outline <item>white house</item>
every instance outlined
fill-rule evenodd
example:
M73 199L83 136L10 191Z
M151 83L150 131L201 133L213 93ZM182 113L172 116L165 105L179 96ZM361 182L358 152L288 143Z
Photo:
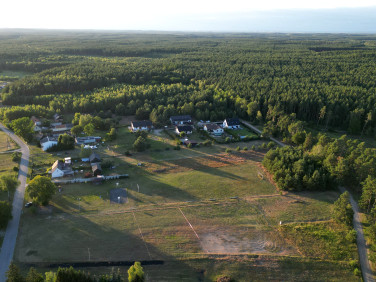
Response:
M40 144L43 151L45 151L53 146L58 144L58 139L54 137L45 137L40 140Z
M57 160L53 165L51 171L51 177L54 178L62 177L66 175L71 175L74 173L70 165L70 163L63 162L59 160Z
M175 128L175 132L180 135L180 133L184 132L184 133L188 134L192 134L193 130L192 126L187 125L183 125L181 126L176 126Z
M145 121L132 121L131 124L131 130L132 132L143 131L147 131L153 128L153 125L151 121L143 120Z
M212 124L205 124L203 129L206 131L215 135L222 135L224 131L223 128L222 128L218 125L214 123L210 123Z
M238 118L228 118L224 120L223 124L223 128L236 129L240 129L240 122Z
M62 163L58 161L60 160L57 160L53 165L51 171L51 177L54 178L63 177L64 175L64 173L62 169L60 164Z

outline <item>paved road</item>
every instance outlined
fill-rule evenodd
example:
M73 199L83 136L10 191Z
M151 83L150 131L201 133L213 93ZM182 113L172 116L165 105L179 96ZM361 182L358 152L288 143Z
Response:
M16 190L14 195L12 212L13 218L8 224L0 253L0 282L6 281L5 275L9 265L12 260L16 242L21 214L23 205L26 182L28 169L29 155L29 148L21 139L8 129L6 128L0 123L0 130L2 130L6 133L19 145L21 149L22 155L20 163L20 168L18 178L20 184Z
M240 121L243 123L259 134L262 134L262 132L257 128L251 124L243 120ZM279 141L272 137L270 137L270 141L271 140L280 146L283 147L287 146L287 145Z
M362 226L360 219L359 208L356 201L353 198L351 194L350 195L350 201L354 212L354 216L353 221L355 231L356 229L357 235L357 243L360 262L362 271L363 279L366 282L376 281L373 274L371 269L370 264L368 257L368 251L366 246L366 242ZM343 194L343 192L347 191L344 187L340 187L340 190Z

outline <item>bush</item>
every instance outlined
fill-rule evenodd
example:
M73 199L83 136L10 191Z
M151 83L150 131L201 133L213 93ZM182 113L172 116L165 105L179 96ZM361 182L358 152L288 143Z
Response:
M226 137L225 140L226 143L230 143L231 141L232 140L228 137Z
M225 152L227 153L231 153L233 151L229 148L226 148Z
M252 145L251 148L251 150L255 151L256 150L256 146L254 145Z
M249 150L248 149L248 147L246 146L242 149L245 151Z
M19 170L18 166L14 166L13 169L13 171L18 172Z
M267 148L270 149L275 147L275 143L271 141L271 143L270 141L267 145Z
M355 276L356 276L360 277L361 275L361 271L357 268L355 268L353 272Z
M175 148L174 146L174 150L180 150L181 148L178 144Z
M13 153L12 154L12 161L15 162L19 162L21 159L21 155L23 155L19 152L15 152Z
M240 151L240 147L238 145L236 148L236 151Z
M357 235L356 231L353 229L349 231L346 235L346 240L352 243L356 243Z
M9 202L5 201L0 201L0 229L2 229L6 227L8 223L8 222L12 217L12 208Z

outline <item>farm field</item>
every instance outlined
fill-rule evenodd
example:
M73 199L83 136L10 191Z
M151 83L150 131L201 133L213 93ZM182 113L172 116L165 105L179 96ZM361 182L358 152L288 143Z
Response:
M324 264L331 268L324 277L348 277L348 281L357 281L348 263L349 259L357 259L355 244L345 250L347 257L335 260L329 255L337 251L330 249L328 254L319 249L312 253L304 252L299 232L309 232L303 228L293 232L284 225L279 226L279 221L286 222L287 226L308 224L312 222L326 222L329 232L334 225L329 215L334 201L339 196L338 192L316 193L280 194L262 173L259 163L264 153L260 151L245 151L224 153L221 144L209 148L171 150L173 160L162 160L143 153L137 153L131 156L106 156L114 161L116 173L122 171L129 174L130 178L106 182L100 185L86 184L60 185L61 191L54 196L49 207L38 210L35 215L29 209L23 216L14 259L24 270L33 264L43 269L50 263L101 261L163 261L163 266L146 265L145 270L153 280L175 281L181 279L188 281L211 281L220 274L225 274L244 282L245 273L264 279L290 272L297 280L318 275ZM126 188L127 199L125 204L110 203L110 191L117 188ZM322 246L334 242L324 237L315 240ZM108 272L108 268L86 269L94 273ZM335 225L335 235L346 231ZM311 269L306 273L302 273L301 269ZM136 166L141 160L143 166Z

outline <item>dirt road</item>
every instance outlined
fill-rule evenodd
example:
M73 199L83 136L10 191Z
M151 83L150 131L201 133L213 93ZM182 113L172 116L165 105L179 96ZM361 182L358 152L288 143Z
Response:
M353 198L351 194L350 195L350 200L354 213L354 217L353 221L354 227L357 233L357 243L360 262L362 271L363 279L366 282L371 282L376 281L371 269L370 264L368 257L368 251L366 245L366 243L362 226L360 219L359 208L356 202ZM347 191L344 187L340 187L340 190L343 194L343 192Z

